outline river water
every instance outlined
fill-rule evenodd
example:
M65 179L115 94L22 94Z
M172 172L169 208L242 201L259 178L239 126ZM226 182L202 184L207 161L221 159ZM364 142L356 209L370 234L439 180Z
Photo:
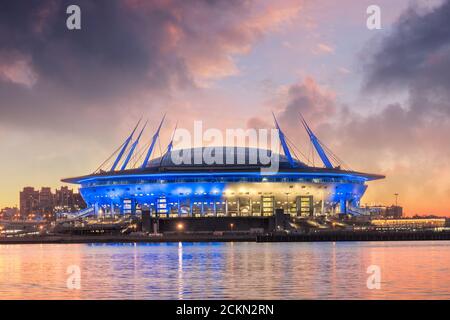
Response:
M450 241L430 241L426 242L362 242L286 243L170 243L148 244L46 244L0 245L0 299L450 299Z

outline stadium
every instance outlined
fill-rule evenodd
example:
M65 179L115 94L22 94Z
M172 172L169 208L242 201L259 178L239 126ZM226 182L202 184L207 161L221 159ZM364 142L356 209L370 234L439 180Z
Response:
M173 161L175 154L185 159L205 152L205 148L172 149L173 140L169 143L165 153L161 157L151 158L164 118L159 125L148 146L144 146L140 156L134 155L145 125L135 139L133 137L139 123L125 141L110 158L115 160L108 169L100 169L92 174L61 180L65 182L80 185L80 193L89 207L78 215L89 215L102 216L141 215L144 211L155 217L168 220L186 218L192 219L233 217L243 219L271 217L281 210L285 214L293 218L328 216L335 216L341 214L358 214L360 200L366 190L368 181L385 178L381 175L364 173L345 169L335 163L337 158L323 144L312 131L301 115L300 120L323 166L310 166L299 160L292 151L292 147L274 117L281 147L284 154L273 154L268 150L246 147L216 147L215 152L224 160L211 164L194 164L194 161L180 164ZM263 153L278 157L279 169L275 174L265 174L263 169L267 167L259 158L255 161L253 156ZM132 157L142 160L139 164L129 168ZM236 160L230 164L224 158Z

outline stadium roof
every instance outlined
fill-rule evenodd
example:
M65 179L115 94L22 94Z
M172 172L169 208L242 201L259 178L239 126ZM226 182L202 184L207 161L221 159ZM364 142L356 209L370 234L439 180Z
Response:
M131 133L117 150L92 174L73 178L63 179L62 182L77 183L98 177L103 179L116 177L167 174L211 174L260 172L267 175L268 168L276 174L300 174L311 175L315 173L322 176L352 175L367 180L383 179L383 175L363 173L351 170L318 139L301 115L300 120L304 127L314 148L322 161L324 167L309 166L298 159L291 150L292 146L279 125L275 116L274 121L283 155L269 150L257 148L219 146L178 149L173 150L173 136L165 153L160 157L151 159L155 145L159 137L159 133L165 118L165 114L148 144L144 147L139 155L135 152L147 123L143 125L136 139L132 137L140 125L141 119L136 125ZM108 166L108 161L115 159L112 166Z
M63 182L72 183L79 183L84 180L95 178L109 178L129 176L144 175L175 174L173 175L194 174L203 174L234 173L238 174L252 172L260 172L262 168L271 166L269 164L265 164L260 161L259 155L255 164L250 162L254 154L272 155L270 150L242 147L220 147L216 148L210 147L210 151L205 148L190 148L170 151L171 153L154 159L150 161L146 168L129 169L111 172L112 171L102 171L89 175L71 178L62 179ZM371 174L348 170L344 170L338 167L334 168L330 168L310 167L296 159L297 166L293 168L285 156L278 154L279 160L279 170L278 174L313 174L334 176L345 175L351 175L369 180L375 180L384 178L384 175ZM222 155L223 163L208 164L204 162L195 164L194 161L195 154L199 154L204 151L214 153L214 150L222 150ZM174 162L174 156L178 157L183 155L192 162L178 164ZM226 163L226 156L232 155L234 150L234 159L233 163ZM237 160L240 156L244 161L238 164ZM277 154L273 154L276 159Z

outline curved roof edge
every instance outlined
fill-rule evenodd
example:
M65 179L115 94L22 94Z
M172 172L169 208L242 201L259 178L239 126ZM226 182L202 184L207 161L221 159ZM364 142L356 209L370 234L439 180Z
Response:
M295 168L283 169L272 175L262 174L260 167L256 167L250 168L246 166L229 168L230 167L213 167L205 166L203 167L196 167L168 168L160 167L140 169L130 169L122 171L108 172L103 172L87 175L61 179L62 182L76 184L80 184L82 181L96 179L107 179L134 176L153 176L157 177L164 176L190 176L195 175L199 176L206 175L229 175L233 174L237 175L256 174L271 177L278 175L303 175L308 176L312 175L325 176L334 176L351 175L365 179L368 181L384 179L384 175L344 170L336 168L332 169L308 167L304 168Z

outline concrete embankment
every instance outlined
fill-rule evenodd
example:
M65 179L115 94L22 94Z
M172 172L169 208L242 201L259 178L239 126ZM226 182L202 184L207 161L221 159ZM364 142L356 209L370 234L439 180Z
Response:
M341 231L337 232L332 232L326 231L324 232L317 232L305 234L285 234L277 233L261 235L257 235L257 242L301 242L342 241L416 241L439 240L450 240L450 231L441 232L429 231L378 231L356 232Z
M326 241L330 242L339 241L416 241L439 240L450 240L450 232L417 231L415 232L352 232L340 231L338 232L316 232L304 234L287 234L277 233L269 234L231 233L218 234L210 233L171 233L157 236L153 235L149 236L141 235L103 235L87 236L65 235L48 235L21 237L16 237L0 238L0 244L16 244L75 243L146 243L169 242L322 242Z
M66 243L135 243L180 242L229 242L234 241L249 242L247 241L256 242L256 234L224 234L220 235L210 234L188 234L180 233L178 234L166 234L158 236L143 236L121 235L104 235L86 236L64 235L50 235L26 237L16 237L0 238L0 244L25 244Z

